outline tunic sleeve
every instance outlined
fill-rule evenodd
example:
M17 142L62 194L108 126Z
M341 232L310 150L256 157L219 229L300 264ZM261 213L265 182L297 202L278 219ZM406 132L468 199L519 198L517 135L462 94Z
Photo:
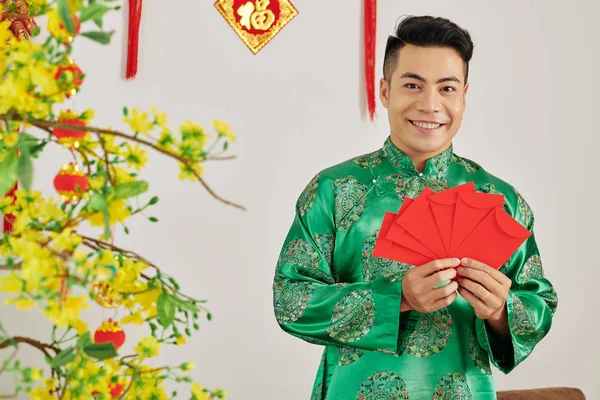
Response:
M360 349L398 353L400 310L402 295L401 281L391 282L380 276L369 282L341 283L335 269L340 269L333 259L335 242L334 202L333 187L331 182L317 174L299 197L293 222L280 253L273 282L273 302L276 321L285 332L314 344L348 346ZM356 248L346 250L357 252Z
M529 206L517 191L517 208L516 217L532 234L512 256L500 270L513 281L507 302L508 322L510 333L510 343L501 343L495 340L486 323L480 319L476 319L476 333L480 344L486 350L495 366L503 373L508 374L529 356L537 345L549 332L558 303L557 295L551 283L545 276L539 251L534 234L534 216Z

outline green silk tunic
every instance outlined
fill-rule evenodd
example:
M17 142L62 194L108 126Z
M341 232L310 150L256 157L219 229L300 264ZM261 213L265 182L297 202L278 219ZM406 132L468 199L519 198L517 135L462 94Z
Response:
M534 233L517 250L500 270L512 280L507 307L512 346L499 346L483 320L477 318L471 305L459 295L449 307L430 313L400 312L403 275L413 266L372 256L373 249L385 211L397 212L405 197L416 198L426 186L436 192L471 181L479 192L500 193L505 196L505 210L533 233L534 217L530 207L514 187L487 172L476 163L453 153L453 147L428 160L423 172L419 173L411 159L397 148L388 137L381 149L323 170L312 179L298 198L295 218L283 245L274 275L273 292L274 314L281 328L286 332L310 343L325 346L310 400L462 399L496 399L491 363L504 373L509 373L526 358L549 331L557 304L557 295L544 273Z

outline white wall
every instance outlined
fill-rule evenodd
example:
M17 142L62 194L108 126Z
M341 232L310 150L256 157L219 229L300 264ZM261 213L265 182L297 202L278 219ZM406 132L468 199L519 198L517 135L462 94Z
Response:
M293 0L300 13L260 54L253 56L212 5L214 1L180 0L167 7L161 1L144 1L139 76L133 83L121 79L126 13L113 16L106 24L121 30L109 48L81 41L75 56L88 75L86 86L73 102L79 110L91 105L97 112L97 124L122 128L120 109L125 105L147 108L152 105L167 111L173 124L189 118L209 126L212 118L228 120L240 137L233 148L238 160L207 165L206 179L220 194L249 207L244 213L211 200L199 185L177 182L177 165L155 153L145 175L152 183L152 192L162 197L156 211L161 223L153 226L140 219L131 225L133 236L117 235L117 244L139 251L179 279L185 292L208 300L215 320L205 323L187 346L162 352L161 361L178 362L192 358L198 366L192 375L208 387L221 386L229 391L231 399L273 399L308 400L322 349L280 332L271 312L271 279L279 250L292 218L295 199L314 173L325 167L379 147L389 132L384 108L378 106L379 117L373 126L359 117L360 26L362 2ZM430 14L449 18L471 31L476 47L470 75L471 84L464 124L455 142L456 153L480 162L486 169L516 186L530 203L536 215L538 240L548 278L554 283L561 302L550 334L520 367L507 377L496 374L499 389L556 386L580 386L590 399L600 398L597 296L600 273L597 245L600 225L597 152L600 145L597 126L600 60L598 49L600 4L594 0L551 1L515 0L492 1L466 0L455 1L379 0L377 72L379 76L386 37L402 14ZM36 185L50 194L52 178L68 154L57 149L37 163ZM45 339L32 330L41 317L25 317L2 307L2 318L13 334L28 334ZM102 313L90 317L91 326L100 322ZM145 331L127 330L132 339ZM31 361L37 360L35 353L22 352Z

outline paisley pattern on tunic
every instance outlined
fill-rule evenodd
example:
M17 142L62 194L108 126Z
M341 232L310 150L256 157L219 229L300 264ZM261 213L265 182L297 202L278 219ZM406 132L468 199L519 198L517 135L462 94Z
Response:
M324 257L331 271L335 281L338 282L339 280L339 275L336 269L333 261L333 257L335 238L335 234L320 234L315 236L315 242L321 253Z
M543 298L546 303L550 309L552 315L554 316L558 306L558 297L556 291L551 287L542 291L537 294L542 298Z
M469 334L469 348L471 359L478 370L487 375L491 375L492 373L488 355L478 342L476 338L471 331Z
M359 165L362 168L368 169L373 168L385 161L385 155L382 150L377 150L377 151L367 154L353 158L352 161Z
M355 177L349 176L341 179L335 180L334 184L335 192L335 203L336 207L335 214L335 224L338 231L344 230L349 228L360 218L364 211L366 206L367 200L366 194L368 190L367 186L358 182Z
M402 334L401 341L401 348L409 354L416 357L426 357L431 356L440 352L447 346L452 334L452 318L447 308L444 308L431 313L420 313L418 321L413 331L407 330Z
M273 286L274 296L274 308L275 316L278 322L284 324L290 323L296 321L301 317L309 302L314 289L314 284L305 282L295 282L284 279L280 276L276 279Z
M365 352L365 350L346 346L342 346L340 349L340 358L337 365L343 366L347 366L357 361Z
M300 195L296 205L297 211L301 217L307 214L312 207L315 201L320 178L320 174L316 174L311 180Z
M514 334L519 335L532 335L536 333L535 324L536 319L532 309L527 303L523 303L517 295L512 294L512 312L510 315L510 326Z
M517 202L520 215L524 226L530 231L533 227L534 221L534 217L532 211L530 207L519 192L515 190L517 197Z
M433 400L472 400L473 397L465 376L462 372L452 372L441 377L433 394Z
M544 275L542 263L540 255L532 255L526 262L522 268L518 278L519 284L525 284L532 280L536 280L543 279Z
M283 251L279 259L279 267L287 263L293 263L297 265L298 271L309 277L328 283L334 283L334 279L330 272L331 271L324 271L320 269L320 257L318 252L307 242L301 239L297 239L289 242Z
M451 162L462 165L468 172L472 174L477 173L480 169L481 171L481 166L473 161L459 156L453 153Z
M379 231L378 230L367 238L363 247L362 256L363 279L367 282L372 281L378 277L382 276L391 282L395 282L401 280L409 269L413 268L413 266L384 258L374 256L373 253L374 248Z
M381 371L373 374L363 381L360 386L356 399L359 400L409 400L409 394L405 383L400 376L391 371Z
M373 325L375 312L376 312L375 304L371 290L358 290L350 293L346 295L335 305L330 325L327 329L327 333L333 338L346 343L355 342L361 339L368 334Z

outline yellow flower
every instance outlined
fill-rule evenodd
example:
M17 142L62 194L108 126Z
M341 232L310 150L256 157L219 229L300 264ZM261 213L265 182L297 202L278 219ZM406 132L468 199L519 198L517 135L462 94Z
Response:
M57 397L53 396L54 395L49 394L48 390L45 389L41 387L38 387L33 390L29 392L28 393L29 396L31 400L57 400Z
M153 129L154 125L152 122L148 121L148 113L144 112L140 113L137 109L133 108L129 111L129 116L125 117L124 120L134 132L138 132L142 134L147 135Z
M236 139L236 135L232 132L232 128L226 123L222 121L214 120L212 122L214 127L218 134L227 137L230 141L234 142Z
M4 140L4 144L5 146L10 148L15 147L19 140L19 134L16 132L8 132L10 133L5 133L3 136Z
M110 218L110 225L114 225L118 222L122 222L131 215L130 211L127 207L124 199L120 199L118 200L112 200L109 204L108 210ZM104 216L102 212L98 212L91 215L88 219L90 225L95 226L104 226Z
M160 351L161 345L155 337L151 336L140 340L139 344L135 346L134 351L142 357L154 357L158 356Z
M119 167L116 167L112 169L113 173L113 175L118 183L123 183L132 182L136 180L136 178L135 177L131 175L131 173L124 169Z
M52 247L56 250L61 251L73 251L83 240L81 236L73 232L72 228L65 228L62 232L58 234L53 232L50 233L50 237L54 240Z
M151 107L151 111L153 114L156 120L156 124L160 126L161 128L165 128L166 126L167 121L167 117L166 113L159 111L154 107Z
M3 48L8 45L12 38L13 39L14 39L14 35L10 29L11 25L11 21L7 19L1 22L0 23L0 48Z
M90 186L93 190L100 190L104 185L104 177L102 176L95 176L93 177L88 177L88 181Z
M146 151L140 148L140 144L136 144L133 148L128 142L126 146L128 151L124 154L127 162L128 167L134 166L136 170L140 171L142 167L146 165L148 159Z
M141 325L145 322L141 315L142 310L138 309L137 311L129 315L122 318L121 318L120 322L122 325L131 324L129 323L136 325Z
M0 293L21 293L23 286L23 282L21 278L16 273L12 272L7 276L0 276Z
M35 368L31 370L31 380L34 381L40 381L42 378L42 369L38 368Z
M24 298L19 297L21 298L6 299L4 304L8 305L15 304L17 309L17 310L21 311L26 310L31 310L29 309L34 308L38 305L32 299Z
M209 394L206 392L204 392L202 387L198 382L194 382L191 386L192 396L193 400L210 400Z
M168 128L164 128L162 131L160 136L158 140L158 146L166 150L171 151L174 143L174 139L171 132Z
M81 310L90 308L90 305L87 296L70 296L70 294L64 302L54 299L49 300L46 309L42 312L49 320L53 322L59 327L65 327L69 325L73 326L80 334L85 333L84 326L86 327L85 323L80 321L79 316Z
M62 21L56 8L47 13L48 19L47 24L47 28L51 36L60 41L64 43L68 42L70 35L66 28L63 26Z
M187 338L185 336L181 335L178 335L176 339L176 344L179 345L183 345L187 343Z
M48 391L53 391L59 386L60 382L58 379L54 378L45 378L43 381L45 388Z
M184 141L191 139L201 147L205 146L210 136L205 133L203 127L197 124L192 121L186 120L180 126L181 136Z
M178 164L180 165L180 170L179 179L184 180L186 179L194 181L198 179L197 178L196 175L192 172L195 171L198 175L202 175L204 173L204 169L202 165L198 162L193 164L193 171L189 168L183 164L182 163Z

